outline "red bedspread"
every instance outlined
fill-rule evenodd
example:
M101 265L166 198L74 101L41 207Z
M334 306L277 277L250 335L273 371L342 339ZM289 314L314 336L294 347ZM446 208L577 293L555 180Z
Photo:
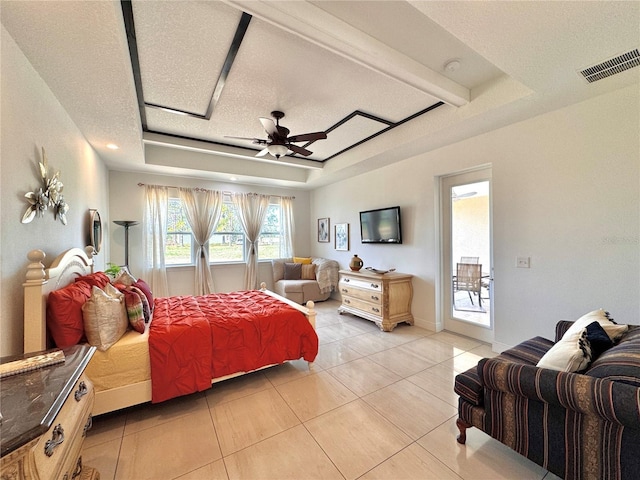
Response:
M270 364L279 364L285 361L302 358L312 362L318 353L318 337L306 317L294 308L260 291L241 291L231 293L200 296L184 296L157 298L149 333L149 346L151 363L152 399L154 403L209 388L212 379L235 373L251 371Z

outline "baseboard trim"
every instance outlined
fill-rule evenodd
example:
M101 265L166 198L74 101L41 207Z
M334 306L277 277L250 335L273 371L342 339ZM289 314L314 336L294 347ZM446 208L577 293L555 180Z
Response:
M501 353L506 350L512 348L514 346L495 341L493 342L492 343L492 350L497 353Z

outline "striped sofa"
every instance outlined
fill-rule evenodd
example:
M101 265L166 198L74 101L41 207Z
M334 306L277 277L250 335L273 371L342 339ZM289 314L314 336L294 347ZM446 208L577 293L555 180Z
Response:
M455 391L459 395L458 442L464 444L466 440L466 429L473 425L553 473L565 479L582 479L612 480L640 479L640 326L630 326L628 332L611 348L600 355L583 373L568 373L536 367L537 362L555 343L541 337L535 337L493 358L481 360L476 367L458 375L455 380ZM572 322L562 321L556 325L556 342L561 338Z

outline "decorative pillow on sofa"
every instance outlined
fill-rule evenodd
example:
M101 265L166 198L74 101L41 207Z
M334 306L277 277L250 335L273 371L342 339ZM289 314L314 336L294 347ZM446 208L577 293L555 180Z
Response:
M91 286L96 286L101 289L102 289L110 282L110 278L103 272L95 272L90 274L76 278L74 282L79 282L83 281L87 283Z
M314 264L302 264L301 267L301 279L304 280L316 280L316 265Z
M556 343L542 358L538 363L538 367L570 372L585 370L594 357L589 341L587 327L596 322L613 342L618 339L628 330L628 325L617 325L602 308L588 313L584 315L574 322L564 334L561 340ZM595 327L591 327L592 333Z
M85 302L82 308L85 334L89 343L95 346L101 351L105 351L120 339L126 331L129 324L125 306L124 295L118 291L110 284L106 286L104 291L94 286L92 289L91 298Z
M565 333L563 337L570 335L580 334L588 325L595 321L599 323L606 332L607 334L614 342L624 335L628 329L627 325L617 325L610 316L609 313L602 309L599 309L588 313L577 319Z
M614 345L613 341L600 324L596 320L586 327L586 336L591 348L592 354L592 361L599 357L602 353Z
M55 344L59 348L65 348L81 342L84 337L84 329L82 307L91 296L91 286L87 283L82 281L71 284L61 289L53 291L49 294L47 304L47 328Z
M302 273L302 264L298 263L284 263L284 280L300 280Z
M591 351L585 330L580 335L573 334L569 336L565 335L560 341L553 345L537 364L537 367L568 372L576 372L585 370L591 361Z
M312 263L312 258L310 257L293 257L293 263L299 263L303 265L307 265Z

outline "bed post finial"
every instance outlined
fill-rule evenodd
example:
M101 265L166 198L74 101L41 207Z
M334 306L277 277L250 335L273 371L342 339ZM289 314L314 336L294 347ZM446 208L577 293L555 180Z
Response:
M314 305L315 305L313 301L310 300L306 302L306 307L308 310L308 319L315 331L316 323L316 313L314 309Z
M265 291L267 288L267 287L265 282L261 282L260 285L260 289L261 291Z
M86 254L89 259L93 259L94 258L92 257L97 255L97 251L95 249L92 245L87 245L84 249L84 250Z
M30 251L27 255L27 257L30 262L27 267L27 272L25 277L26 283L44 283L45 279L45 268L42 262L46 256L45 252L39 249L35 249Z

